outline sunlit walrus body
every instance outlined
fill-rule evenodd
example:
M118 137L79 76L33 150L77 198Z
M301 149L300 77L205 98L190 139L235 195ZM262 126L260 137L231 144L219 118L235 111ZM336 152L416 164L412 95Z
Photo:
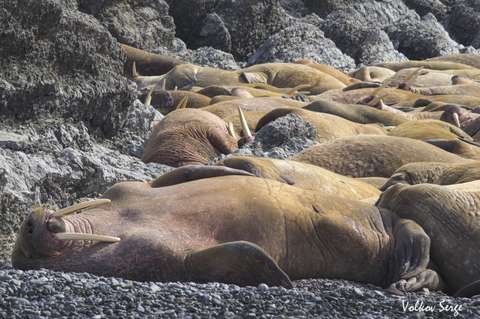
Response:
M429 258L429 240L421 228L413 222L396 218L386 210L380 210L370 204L297 188L273 180L243 176L224 176L198 180L165 187L152 188L149 184L140 182L125 182L114 185L103 196L111 202L74 214L76 207L55 213L41 208L35 209L21 226L12 258L13 266L22 269L45 268L62 271L85 272L107 276L114 276L143 281L188 281L205 282L214 281L244 285L255 285L262 283L291 287L290 279L315 278L339 278L395 288L403 288L407 291L424 288L439 289L439 279L434 271L427 269ZM415 278L416 285L401 287L397 281Z

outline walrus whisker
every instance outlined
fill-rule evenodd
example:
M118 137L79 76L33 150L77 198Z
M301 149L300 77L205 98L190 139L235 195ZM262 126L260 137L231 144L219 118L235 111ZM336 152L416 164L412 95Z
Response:
M95 241L112 243L119 242L121 239L118 237L111 236L105 235L92 234L78 233L57 233L56 232L55 237L60 240L90 240Z
M54 218L55 217L61 217L67 215L72 214L86 208L93 208L111 203L111 199L96 199L94 200L79 203L59 210L53 213Z
M238 137L236 135L233 124L232 122L228 122L228 124L227 128L229 133L234 139L238 139Z
M249 128L245 117L243 112L239 106L238 109L241 125L244 132L246 136L246 137L250 138L254 137L253 136Z

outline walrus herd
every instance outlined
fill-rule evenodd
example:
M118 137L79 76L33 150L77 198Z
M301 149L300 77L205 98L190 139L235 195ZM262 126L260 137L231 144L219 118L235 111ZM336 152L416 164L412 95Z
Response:
M35 206L20 228L12 257L13 266L20 269L47 268L60 271L84 272L143 281L214 281L244 285L266 284L292 287L292 280L311 278L343 279L378 285L398 294L422 289L439 290L455 296L470 297L480 292L480 55L459 54L426 60L365 66L349 74L306 59L290 63L268 63L231 71L189 64L174 58L150 53L121 44L127 58L124 71L135 82L146 105L161 111L165 117L155 123L150 137L145 143L143 161L165 164L176 168L152 181L127 181L115 184L100 198L57 210ZM256 134L271 122L291 113L315 128L315 144L285 160L248 156L229 155L245 145L254 142Z

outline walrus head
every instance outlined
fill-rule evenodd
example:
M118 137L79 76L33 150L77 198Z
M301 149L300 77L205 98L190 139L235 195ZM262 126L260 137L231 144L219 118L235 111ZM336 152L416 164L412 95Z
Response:
M88 233L88 228L76 227L71 223L66 220L67 216L77 213L82 210L89 209L104 205L109 204L111 200L105 199L98 199L92 201L84 202L56 211L50 210L44 207L35 207L27 218L23 222L18 233L12 257L12 263L14 267L19 268L33 263L39 259L59 256L77 240L95 242L93 243L106 242L111 243L120 241L120 238L117 237Z

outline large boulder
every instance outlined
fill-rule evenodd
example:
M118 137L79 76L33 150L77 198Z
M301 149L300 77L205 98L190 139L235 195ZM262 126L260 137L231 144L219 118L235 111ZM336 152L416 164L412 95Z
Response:
M212 1L208 0L177 0L169 2L171 7L171 13L174 17L177 28L177 35L186 42L189 47L194 48L211 45L219 49L226 50L228 43L227 30L231 40L231 52L236 58L243 60L251 54L266 40L272 35L290 25L293 19L282 7L279 0L245 0L241 1L229 0ZM221 38L225 40L218 43L218 39L212 36L212 29L220 30Z
M326 36L334 41L336 45L340 50L354 59L357 64L363 64L367 65L376 63L402 61L407 60L406 57L395 49L388 35L378 26L372 27L370 22L360 13L352 9L345 9L345 10L333 12L325 18L321 26Z
M459 47L458 43L451 39L449 35L431 12L419 19L406 19L399 22L386 28L386 31L389 35L396 49L406 55L409 59L420 60L438 56L459 53Z
M297 23L283 30L270 37L248 60L249 64L254 64L272 62L291 62L303 58L309 58L319 63L325 63L344 70L348 71L355 68L355 61L349 56L344 54L336 47L334 42L324 36L324 34L318 27L311 24L303 23Z
M439 20L443 20L446 16L448 12L448 5L439 0L402 0L406 5L417 13L421 16L425 16L426 14L431 13Z
M94 0L77 0L79 10L85 13L95 16L109 31L118 41L132 46L141 48L145 50L152 50L161 44L168 47L172 47L175 36L175 25L173 19L169 14L169 6L164 0L124 0L116 1Z
M472 46L476 48L480 48L480 0L458 0L452 1L452 5L450 9L451 12L445 22L446 28L452 37L453 39L466 46Z
M119 47L117 42L103 26L92 16L76 11L73 1L53 0L5 0L0 10L0 59L2 67L0 71L0 111L3 119L29 121L55 117L62 118L71 118L77 121L83 121L87 127L95 129L96 133L103 136L113 136L122 126L135 97L134 89L123 75L124 56Z

